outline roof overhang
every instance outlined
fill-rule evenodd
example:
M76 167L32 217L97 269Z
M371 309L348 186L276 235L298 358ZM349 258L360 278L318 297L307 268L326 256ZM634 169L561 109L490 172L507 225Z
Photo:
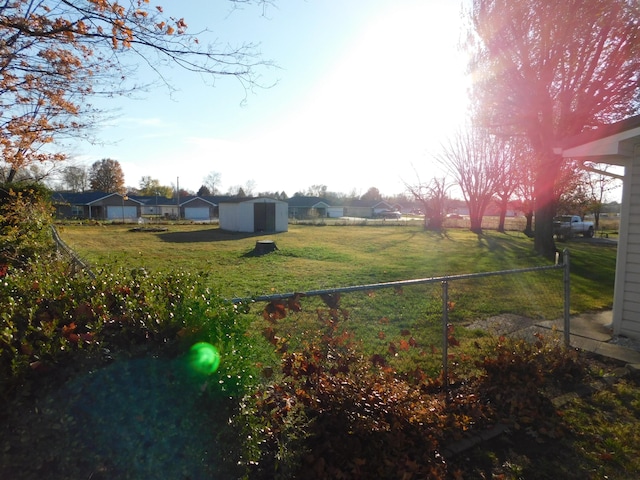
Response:
M554 153L582 162L604 163L622 166L627 166L633 157L636 146L640 143L640 115L617 123L605 126L601 128L581 134L566 140L554 149Z

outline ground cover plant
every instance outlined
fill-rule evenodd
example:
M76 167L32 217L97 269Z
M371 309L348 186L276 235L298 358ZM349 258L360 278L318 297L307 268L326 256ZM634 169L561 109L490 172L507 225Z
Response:
M465 328L473 319L505 312L557 318L560 278L527 276L483 283L463 282L451 286L450 323L447 337L451 363L449 388L445 388L441 376L440 284L312 298L301 296L287 302L225 302L223 298L468 272L469 264L484 271L545 263L530 253L530 240L517 233L476 235L455 231L439 235L409 226L294 227L286 234L274 236L280 250L258 258L251 253L258 237L232 235L202 226L172 226L165 232L132 232L121 226L65 226L61 236L93 266L98 279L68 277L62 265L58 276L50 265L32 268L31 275L46 277L33 292L32 277L11 274L5 278L15 304L12 329L27 324L25 331L15 330L11 352L24 375L10 376L15 394L7 411L23 413L6 422L2 465L19 468L25 478L35 478L47 470L52 478L64 478L70 472L94 478L140 478L161 471L194 478L446 478L484 478L493 474L515 479L537 459L514 449L469 450L462 457L448 454L449 446L501 423L550 452L560 441L582 436L586 445L591 435L584 420L572 431L549 403L549 393L597 379L612 370L611 366L586 362L578 353L561 349L556 336L523 343ZM593 244L577 244L572 259L580 273L574 277L579 308L610 307L613 270L605 268L616 261L614 248ZM224 354L220 370L204 377L184 374L185 347L205 338L218 343ZM604 452L596 449L581 456L573 449L575 479L587 477L594 460L611 453L616 441L609 441ZM628 454L618 463L610 462L598 471L613 478L638 470ZM634 413L624 388L601 401L621 402L620 416ZM55 306L52 322L23 307L39 301ZM82 447L86 437L74 437L80 426L104 431ZM52 356L42 355L51 369L46 372L30 366L47 347ZM51 448L41 448L62 431L71 432ZM40 342L28 337L47 325L49 329ZM126 453L108 444L107 438L127 446ZM577 402L574 419L586 418ZM35 391L48 384L49 397ZM20 348L25 337L30 348ZM91 411L82 407L90 399Z

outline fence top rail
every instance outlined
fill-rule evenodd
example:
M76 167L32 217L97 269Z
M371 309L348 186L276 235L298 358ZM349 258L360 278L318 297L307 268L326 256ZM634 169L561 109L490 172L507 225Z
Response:
M316 296L340 293L350 293L360 291L368 291L389 288L396 288L421 284L438 283L469 279L529 272L559 269L564 269L566 265L561 263L557 263L553 265L487 272L483 272L433 277L369 284L306 291L304 292L294 292L247 297L232 298L230 301L235 304L258 302L267 302L284 300L298 296Z

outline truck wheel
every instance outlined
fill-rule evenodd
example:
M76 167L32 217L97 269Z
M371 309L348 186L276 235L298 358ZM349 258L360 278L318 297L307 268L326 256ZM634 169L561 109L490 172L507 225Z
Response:
M585 234L583 235L588 238L593 238L594 236L594 229L593 227L589 227L589 228Z

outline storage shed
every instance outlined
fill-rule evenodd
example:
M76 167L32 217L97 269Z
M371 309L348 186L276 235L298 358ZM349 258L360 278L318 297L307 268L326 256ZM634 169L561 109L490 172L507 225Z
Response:
M244 198L222 202L219 205L219 222L220 228L228 231L252 233L257 232L284 232L288 231L288 206L287 202L263 197L257 198Z

